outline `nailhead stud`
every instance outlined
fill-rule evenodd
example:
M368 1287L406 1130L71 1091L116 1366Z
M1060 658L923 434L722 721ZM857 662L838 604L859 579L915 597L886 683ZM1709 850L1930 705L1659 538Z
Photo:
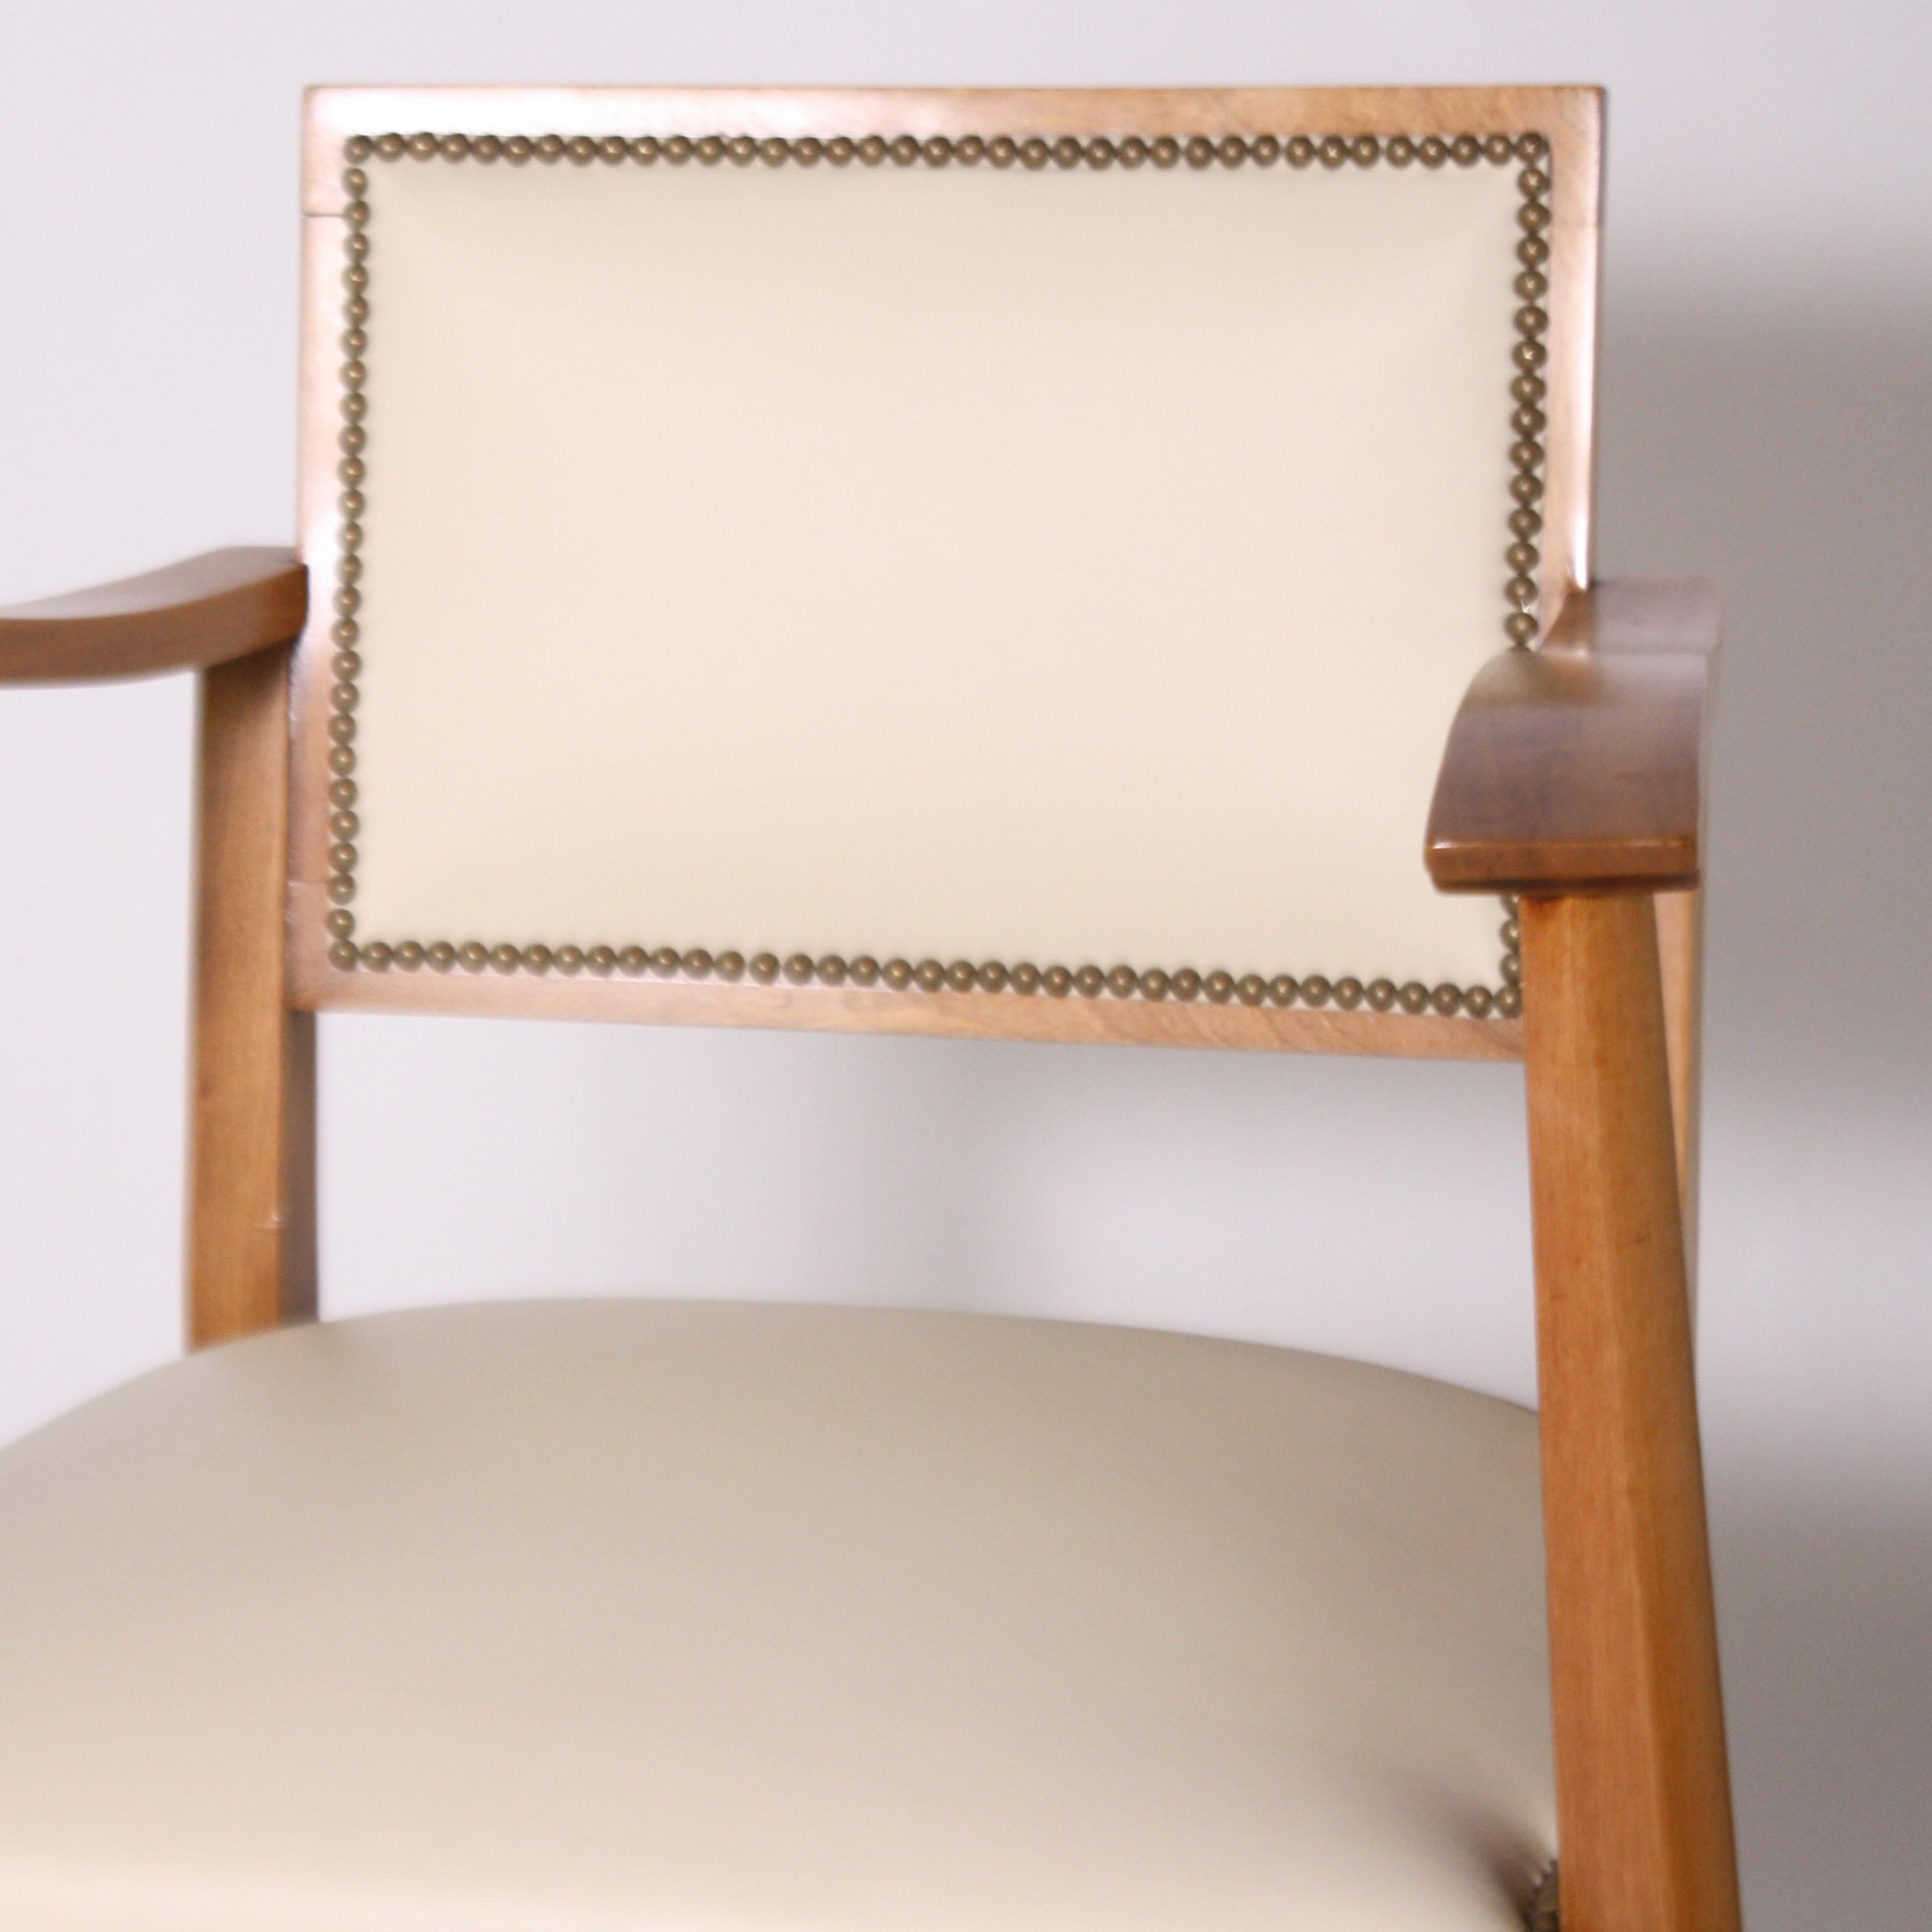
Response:
M1364 985L1349 976L1331 984L1322 976L1236 978L1224 970L1100 968L983 962L889 960L884 966L863 954L848 962L838 956L757 954L748 964L740 953L658 949L530 946L374 942L359 948L351 940L354 921L344 902L352 898L356 860L353 739L362 660L357 651L364 435L369 238L368 173L362 164L376 158L552 162L567 156L574 163L703 164L849 164L945 166L948 164L1106 168L1112 166L1173 167L1184 159L1195 169L1276 163L1304 169L1318 158L1326 166L1394 165L1520 162L1518 260L1514 362L1511 496L1504 628L1514 644L1533 639L1540 513L1543 416L1546 312L1550 175L1547 138L1532 130L1516 136L1227 136L1058 137L866 136L758 139L746 134L637 137L436 134L353 136L344 144L345 254L340 446L343 450L333 637L338 646L328 723L332 848L327 924L336 964L353 967L481 970L486 964L501 971L624 973L736 981L748 973L755 982L869 986L882 980L889 987L1048 994L1191 1001L1204 994L1210 1003L1322 1006L1331 999L1346 1010L1365 1003L1372 1010L1513 1015L1520 1010L1520 958L1514 917L1503 928L1502 989L1395 985L1384 978Z

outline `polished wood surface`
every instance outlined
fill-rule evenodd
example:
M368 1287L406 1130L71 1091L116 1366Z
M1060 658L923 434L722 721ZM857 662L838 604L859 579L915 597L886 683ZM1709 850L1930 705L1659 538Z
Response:
M314 1314L316 1290L314 1197L314 1019L288 1009L285 996L289 652L262 651L204 673L200 723L188 1258L188 1338L194 1347L224 1341Z
M1588 574L1603 98L1594 87L1527 87L1207 89L964 89L454 88L320 88L309 92L305 111L299 528L302 552L319 584L331 583L336 567L344 144L354 134L410 133L640 136L741 131L757 136L854 134L1058 135L1542 133L1550 140L1550 222L1541 581L1545 617ZM292 846L292 995L301 1006L812 1028L1082 1041L1104 1040L1478 1058L1516 1058L1520 1032L1514 1021L1100 1001L562 979L343 971L329 964L322 888L328 876L327 770L331 612L319 596L297 656Z
M1438 886L1450 891L1688 890L1700 878L1707 698L1718 626L1715 592L1701 579L1606 586L1571 594L1541 650L1503 652L1479 671L1453 724L1425 836L1426 862Z
M1565 1932L1738 1932L1739 1914L1678 1203L1664 1010L1651 898L1632 894L1525 898L1521 910L1538 1313L1539 1381L1563 1919Z
M292 890L290 1000L304 1009L717 1025L961 1038L984 1037L1078 1044L1124 1044L1497 1060L1521 1058L1520 1020L1292 1008L1112 998L869 988L637 977L465 971L335 970L308 934L320 932L325 905L320 890L304 884Z
M215 665L295 638L302 628L307 610L307 573L292 552L284 548L249 547L215 550L158 570L0 611L0 682L111 680Z
M1552 646L1621 655L1685 655L1710 660L1719 649L1722 607L1715 583L1707 577L1608 579L1566 598L1549 630L1547 642Z
M1702 1030L1704 891L1701 887L1689 891L1657 894L1654 901L1686 1274L1694 1326L1696 1304L1702 1072Z

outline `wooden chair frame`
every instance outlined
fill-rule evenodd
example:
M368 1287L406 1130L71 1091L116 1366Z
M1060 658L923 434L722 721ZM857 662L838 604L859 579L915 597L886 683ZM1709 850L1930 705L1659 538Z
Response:
M925 139L999 126L1051 140L1136 129L1214 139L1300 127L1344 137L1547 129L1557 179L1550 350L1572 380L1552 386L1540 645L1500 653L1474 682L1447 743L1424 856L1441 888L1517 896L1524 994L1522 1021L1107 1000L1031 1000L965 992L388 976L331 968L320 934L327 599L309 593L333 568L332 422L306 424L302 550L220 550L150 574L0 614L0 682L115 678L192 668L201 676L187 1334L196 1348L315 1315L314 1012L357 1006L1525 1059L1528 1086L1557 1789L1565 1932L1736 1932L1739 1916L1694 1382L1690 1284L1696 1175L1704 741L1718 612L1701 582L1590 586L1588 505L1600 100L1582 89L1319 90L1251 93L883 93L385 89L312 95L304 189L308 313L305 410L333 400L317 362L335 329L328 290L340 257L343 143L400 120L437 133L468 123L597 135L740 129L757 138L874 127Z

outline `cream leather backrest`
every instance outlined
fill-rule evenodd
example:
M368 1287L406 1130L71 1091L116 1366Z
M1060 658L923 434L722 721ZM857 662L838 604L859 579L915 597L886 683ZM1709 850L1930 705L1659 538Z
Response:
M1552 325L1573 366L1592 288L1552 295L1552 195L1586 118L1594 190L1594 98L1578 92L1405 96L742 95L367 92L312 97L306 549L326 608L305 642L297 844L298 976L308 1003L491 1003L568 982L574 1011L625 984L836 994L844 1015L953 994L957 1026L1007 1031L1016 1005L1415 1011L1456 1018L1463 1050L1516 1003L1504 909L1433 892L1420 858L1425 813L1451 714L1483 659L1534 632L1540 596L1581 566L1586 402L1549 396Z

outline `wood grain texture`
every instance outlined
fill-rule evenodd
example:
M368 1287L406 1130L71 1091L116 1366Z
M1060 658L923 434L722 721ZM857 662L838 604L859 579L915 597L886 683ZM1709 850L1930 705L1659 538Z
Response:
M1654 902L1685 1266L1694 1332L1696 1302L1700 1148L1704 892L1702 887L1690 891L1658 894Z
M1721 604L1716 584L1706 577L1609 579L1568 596L1550 628L1547 643L1559 649L1592 650L1608 655L1686 655L1709 661L1718 650L1721 628Z
M338 970L328 962L322 922L326 904L319 888L304 884L292 887L289 1000L302 1010L375 1011L760 1028L961 1038L983 1037L1077 1044L1126 1044L1508 1061L1521 1058L1520 1020L1264 1006L1127 998L871 988L637 977L464 971Z
M287 650L258 652L203 674L199 773L187 1322L190 1346L200 1347L314 1315L316 1288L314 1204L314 1019L290 1009L285 999L289 656Z
M1445 891L1561 891L1688 890L1700 880L1708 692L1718 625L1714 591L1700 579L1608 586L1571 594L1541 650L1501 652L1480 670L1454 722L1430 817L1425 852L1432 878Z
M315 88L305 104L300 544L318 584L332 583L336 567L344 144L352 134L390 132L635 136L742 131L755 136L854 134L1041 135L1543 133L1550 142L1550 256L1541 592L1546 613L1588 576L1603 99L1592 87L957 90L401 87ZM342 972L328 964L322 887L328 874L326 801L331 611L320 595L297 653L292 850L292 998L308 1009L344 1007L1178 1044L1478 1058L1518 1058L1518 1024L1502 1020L1067 1000L575 980Z
M1563 1918L1565 1932L1738 1932L1739 1912L1678 1196L1664 1006L1651 899L1642 895L1526 897L1522 908L1526 1054L1538 1303L1538 1360Z
M290 550L248 546L212 550L164 568L0 612L0 682L70 681L126 678L218 664L295 638L303 627L307 608L307 572Z

